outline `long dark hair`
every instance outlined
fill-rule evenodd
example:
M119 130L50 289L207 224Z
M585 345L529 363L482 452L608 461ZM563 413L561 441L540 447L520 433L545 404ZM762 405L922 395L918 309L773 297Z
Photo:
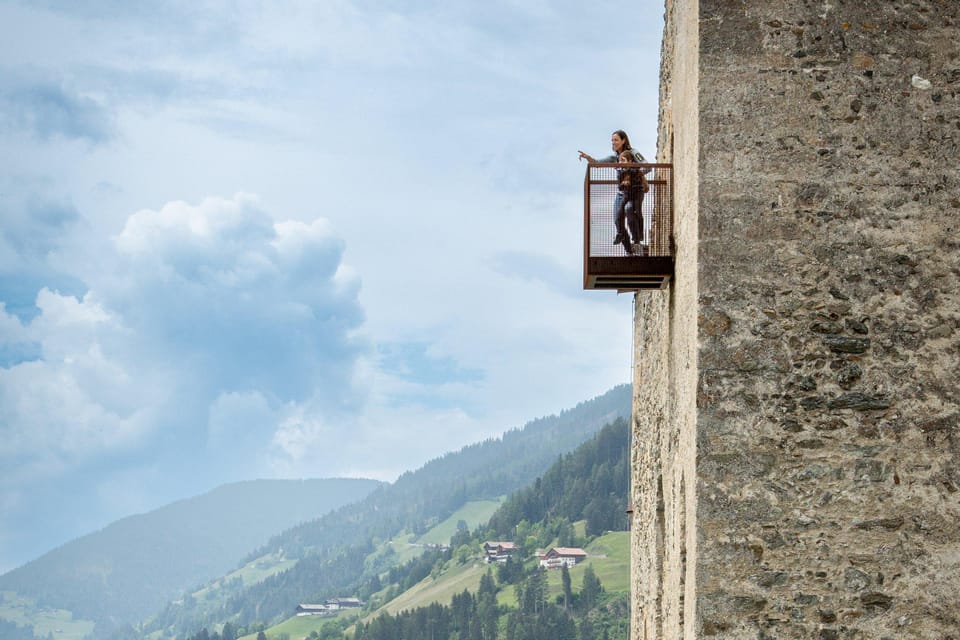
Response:
M612 135L616 135L624 140L624 144L623 149L626 150L633 150L628 136L625 131L621 130L615 130Z

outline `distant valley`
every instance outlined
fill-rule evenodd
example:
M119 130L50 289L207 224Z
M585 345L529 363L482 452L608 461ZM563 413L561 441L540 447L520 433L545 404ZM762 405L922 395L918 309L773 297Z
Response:
M556 465L561 458L595 436L605 426L630 414L630 391L625 384L557 415L534 420L523 427L436 459L388 484L365 480L258 481L224 486L206 495L116 522L103 530L70 543L0 577L0 622L32 626L35 637L59 640L140 640L187 639L203 628L225 640L241 630L268 630L292 615L295 604L354 594L398 597L398 587L377 594L378 582L432 546L497 521L502 525L512 519L503 510L516 509L514 496ZM624 501L611 495L590 503L595 523L601 512L622 514ZM534 523L544 541L556 524ZM586 534L586 519L580 523L580 539L593 539L597 533ZM435 573L450 562L433 559ZM575 495L584 488L580 485L568 489ZM463 550L457 562L468 561Z

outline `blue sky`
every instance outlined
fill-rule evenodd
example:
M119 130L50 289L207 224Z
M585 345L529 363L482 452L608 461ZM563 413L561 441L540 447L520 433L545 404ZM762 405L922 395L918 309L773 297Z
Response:
M117 518L246 478L360 476L390 480L436 456L595 396L630 378L631 296L581 291L583 170L576 149L606 153L611 131L623 127L648 158L655 154L657 85L663 6L655 2L327 0L129 2L122 0L0 2L0 469L0 572Z

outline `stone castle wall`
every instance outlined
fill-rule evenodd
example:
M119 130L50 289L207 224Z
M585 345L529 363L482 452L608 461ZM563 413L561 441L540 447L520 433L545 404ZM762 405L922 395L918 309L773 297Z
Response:
M667 0L659 156L674 161L677 273L669 291L637 294L633 518L634 638L960 638L960 240L960 2L950 1Z

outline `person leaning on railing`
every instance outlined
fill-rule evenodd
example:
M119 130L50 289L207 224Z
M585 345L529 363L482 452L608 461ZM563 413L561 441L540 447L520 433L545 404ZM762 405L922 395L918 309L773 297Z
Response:
M611 136L611 146L614 154L598 160L579 149L579 159L585 159L589 162L619 162L621 154L625 152L634 158L631 162L646 163L645 159L640 152L632 148L627 134L622 130L616 130ZM631 243L624 227L625 207L627 194L619 188L613 205L617 216L616 220L617 234L613 244L622 243L628 254L635 253L633 244L643 241L639 234L643 231L635 233L633 243ZM639 206L637 205L635 215L639 221L640 211ZM637 225L642 228L642 222ZM640 198L642 202L642 192Z

